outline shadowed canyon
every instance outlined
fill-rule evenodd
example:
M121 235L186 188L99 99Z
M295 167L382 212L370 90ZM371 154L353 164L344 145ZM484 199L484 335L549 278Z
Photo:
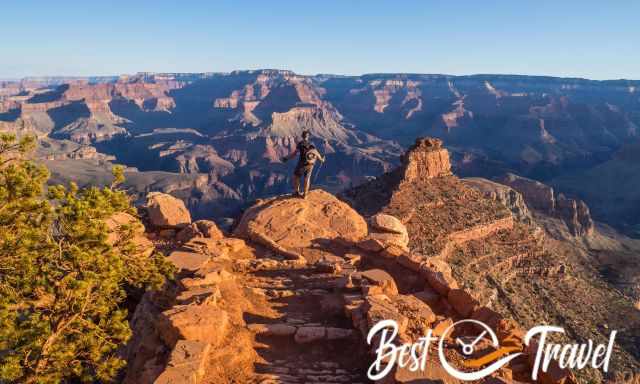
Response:
M359 76L301 75L278 69L223 73L183 74L140 74L128 76L83 78L37 78L0 82L0 130L37 133L41 139L40 152L58 178L73 178L82 184L98 182L107 177L102 164L110 161L127 165L129 182L133 191L160 190L182 197L197 217L234 216L246 203L256 198L285 192L290 171L278 158L292 149L302 129L307 128L329 160L317 175L317 183L333 192L379 175L396 165L399 154L419 136L441 137L452 154L453 169L458 175L499 178L510 172L546 183L558 191L585 200L596 220L605 222L628 234L634 234L638 223L635 149L640 115L639 81L593 81L580 79L498 75L455 76L408 74L375 74Z

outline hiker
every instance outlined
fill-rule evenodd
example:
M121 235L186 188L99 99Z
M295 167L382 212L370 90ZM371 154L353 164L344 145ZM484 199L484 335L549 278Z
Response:
M281 161L286 162L299 154L299 159L293 174L293 181L294 193L298 196L305 198L310 189L311 177L314 165L317 160L323 162L326 160L309 140L311 134L306 129L302 134L302 140L296 145L296 150L287 156L282 157ZM304 176L304 189L302 193L300 191L300 179Z

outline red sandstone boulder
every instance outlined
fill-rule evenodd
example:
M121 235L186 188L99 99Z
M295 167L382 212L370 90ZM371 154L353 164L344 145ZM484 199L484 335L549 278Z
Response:
M365 285L370 285L374 286L379 287L379 294L384 294L388 296L393 296L398 294L397 286L392 276L385 271L380 269L372 269L357 274L362 277L365 281Z
M180 227L185 226L191 223L191 216L183 201L170 195L158 192L152 192L147 195L146 209L148 213L150 224L157 227Z
M292 258L304 258L309 261L314 262L327 254L336 253L331 251L331 247L336 246L338 242L354 243L359 241L367 235L367 225L365 221L358 213L345 203L339 200L334 195L318 189L310 192L306 199L284 196L263 201L248 209L244 214L234 233L241 237L247 238L266 246L279 253Z
M503 319L503 316L491 309L484 306L478 308L472 313L471 317L472 319L480 321L490 327L491 329L496 330L498 326L498 322Z
M408 250L409 238L408 234L405 232L404 234L400 234L384 232L374 232L368 234L368 239L372 239L377 240L384 245L385 248L391 245L394 245L406 250Z
M229 323L228 314L224 311L208 305L179 305L161 313L157 322L157 327L160 335L164 341L168 346L174 346L180 340L192 340L210 343L214 347L219 345L227 334Z
M414 330L421 330L424 336L432 323L436 320L436 316L430 306L413 295L397 295L391 298L390 298L393 304L400 312L409 319L409 323Z
M177 296L176 301L179 305L197 304L200 305L215 305L221 297L221 293L219 288L214 285L212 286L205 286L193 287L182 292Z
M438 293L446 297L451 289L459 288L455 280L452 276L450 267L445 261L431 259L421 265L420 269L420 273L426 280L429 285Z
M205 374L205 369L211 346L205 342L189 340L179 340L171 353L166 369L154 382L154 384L195 384L199 382Z
M210 260L210 256L202 253L197 252L183 251L174 251L169 255L167 259L180 271L185 270L183 271L194 272L204 267L209 260Z
M407 230L404 224L400 220L393 216L386 214L379 213L371 217L369 221L372 228L377 231L393 233L400 234L406 234Z
M405 315L401 314L399 310L387 296L383 295L377 295L373 296L365 296L365 302L362 307L362 311L367 328L372 327L380 321L385 320L395 320L398 325L398 332L403 335L409 323L409 319Z
M198 220L193 223L197 228L202 235L207 238L218 239L223 239L224 235L214 222L210 220Z

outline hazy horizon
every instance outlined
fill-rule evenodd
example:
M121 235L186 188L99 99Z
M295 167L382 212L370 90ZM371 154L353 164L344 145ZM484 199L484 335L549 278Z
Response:
M211 71L189 72L163 71L138 71L129 73L111 74L67 75L48 74L40 75L30 75L19 77L4 77L0 76L0 81L20 81L26 79L50 79L61 78L76 79L99 78L115 78L123 76L130 76L143 73L156 74L193 74L214 73L227 74L235 72L268 70L291 71L297 75L313 77L314 76L337 76L352 77L376 75L410 75L442 76L461 77L486 76L517 76L550 78L583 80L592 81L640 81L640 78L615 78L599 79L571 76L559 76L543 74L502 73L477 73L461 74L439 73L396 72L373 72L349 74L324 72L314 73L301 73L291 69L275 68L251 68L249 69L238 69L227 71Z

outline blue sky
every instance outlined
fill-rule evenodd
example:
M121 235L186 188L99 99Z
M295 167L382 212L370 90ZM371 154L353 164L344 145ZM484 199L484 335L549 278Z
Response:
M582 77L595 79L640 78L640 0L597 1L587 0L523 1L462 0L454 1L376 1L325 0L319 1L232 1L220 0L198 1L118 1L53 1L7 0L0 7L0 78L49 75L100 75L134 73L139 71L176 72L227 71L236 69L279 68L306 74L324 73L357 74L380 72L443 73L453 74L511 73Z

